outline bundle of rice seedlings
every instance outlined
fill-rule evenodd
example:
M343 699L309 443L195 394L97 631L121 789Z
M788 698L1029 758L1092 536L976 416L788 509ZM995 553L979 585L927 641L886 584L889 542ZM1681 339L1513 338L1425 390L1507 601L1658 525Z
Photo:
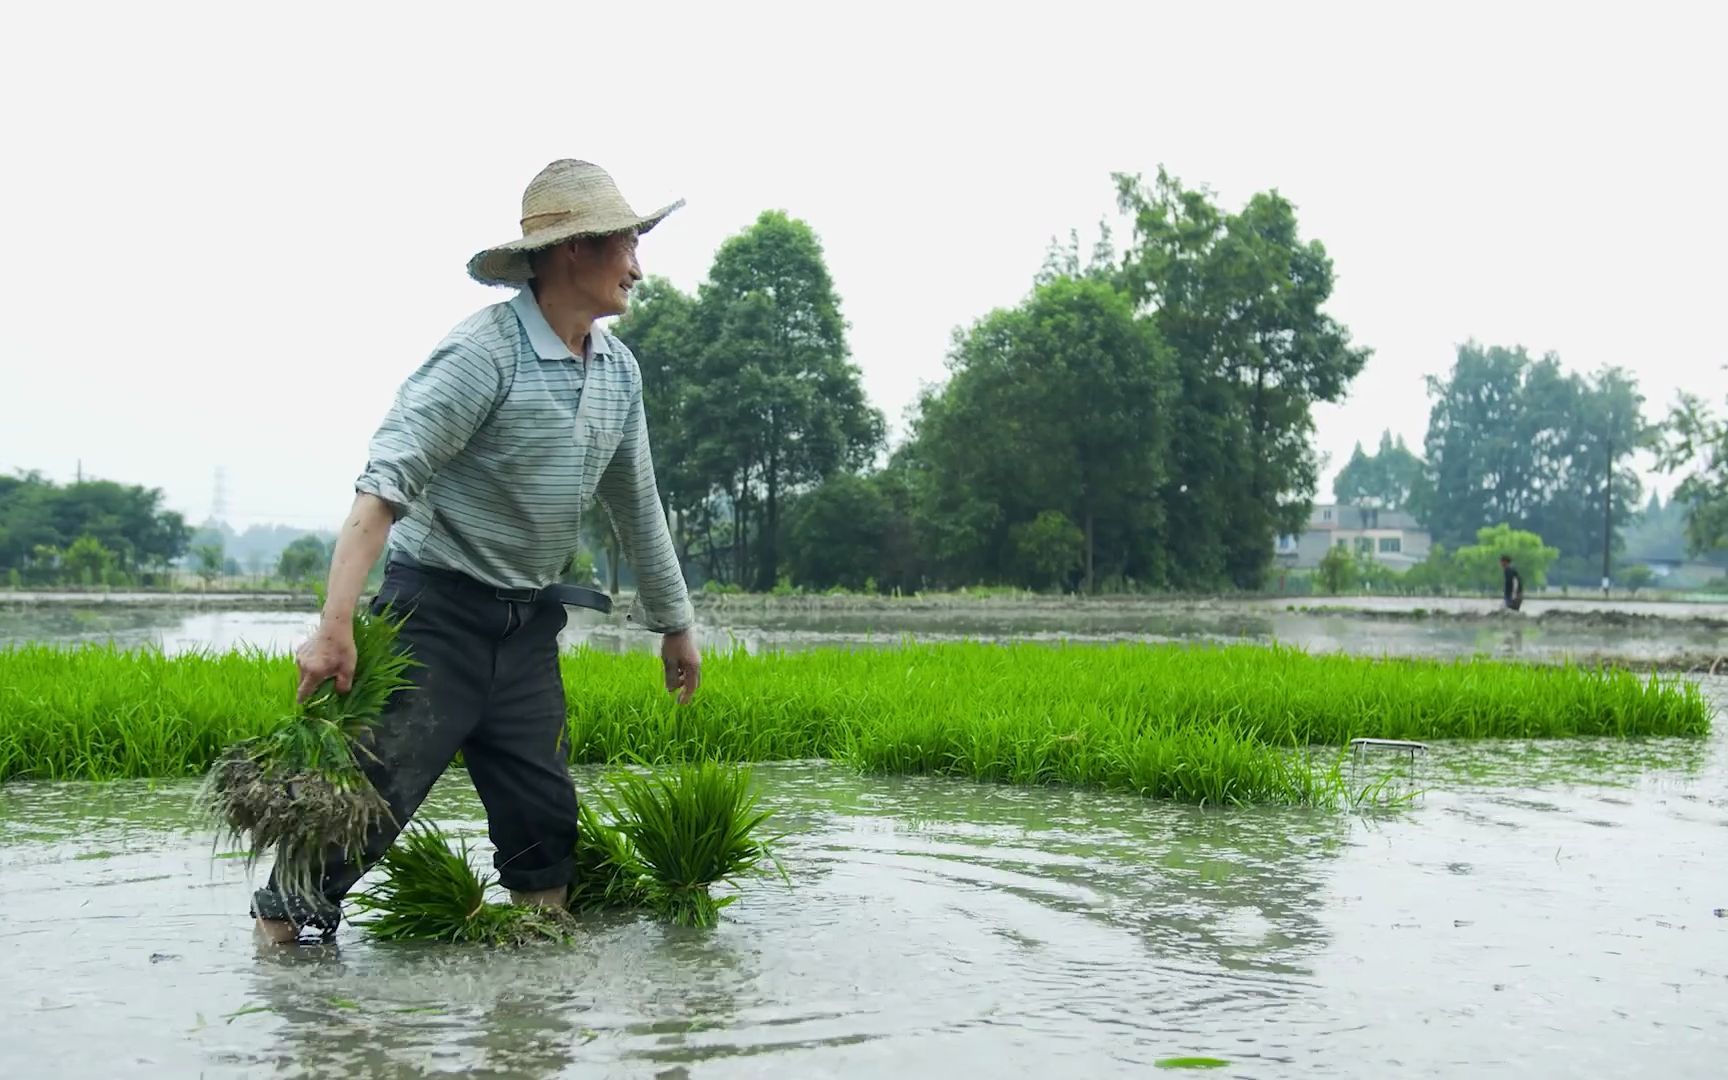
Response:
M785 875L770 850L771 839L757 835L770 814L758 810L747 772L707 761L680 767L669 775L622 774L617 780L616 798L602 799L627 847L628 868L636 872L646 904L673 924L708 928L718 922L718 911L737 897L713 898L710 887L761 871L768 862Z
M414 822L380 862L384 875L377 884L351 897L356 907L372 915L360 924L375 939L391 941L434 941L495 946L514 946L543 941L568 941L571 917L564 909L495 903L485 899L493 878L480 876L471 865L466 840L453 851L445 835L434 825Z
M579 828L575 856L575 872L567 905L571 911L581 913L641 909L648 905L646 882L643 869L636 859L629 838L612 823L602 818L586 800L579 804Z
M340 848L358 854L369 831L392 819L389 807L360 768L366 736L392 695L412 684L406 673L416 662L396 646L402 620L387 612L377 616L363 612L354 617L357 662L349 692L342 694L329 681L266 734L232 745L214 762L201 794L205 807L226 829L229 841L243 845L251 862L272 851L278 884L285 893L315 900L327 852Z
M574 880L565 910L491 903L484 898L494 879L475 873L464 842L455 851L437 826L415 822L380 863L383 874L379 883L353 897L355 906L372 915L360 924L376 939L507 945L569 938L573 913L649 911L678 925L708 927L717 922L719 911L736 897L713 898L710 886L723 881L730 883L774 861L767 839L757 835L770 814L756 810L747 773L706 761L662 776L620 775L615 781L614 797L600 796L604 815L586 800L581 805Z

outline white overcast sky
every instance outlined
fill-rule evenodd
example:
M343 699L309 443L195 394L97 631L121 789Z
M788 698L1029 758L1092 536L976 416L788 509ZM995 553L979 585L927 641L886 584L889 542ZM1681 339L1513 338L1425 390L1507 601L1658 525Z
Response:
M1007 16L1007 4L913 4L9 4L0 18L0 232L6 256L0 264L0 470L35 468L64 481L76 472L161 487L195 521L210 511L214 469L226 469L230 521L334 527L344 514L369 435L397 384L455 322L505 294L468 282L462 265L473 251L516 234L521 187L549 159L580 156L606 165L640 210L683 196L690 202L642 244L644 267L694 288L720 242L769 207L809 220L824 242L868 393L897 427L920 382L940 378L952 328L1024 296L1050 239L1112 211L1111 170L1154 172L1160 163L1232 206L1275 186L1296 203L1304 235L1326 243L1339 277L1331 309L1375 355L1344 404L1318 412L1320 448L1336 471L1357 439L1371 443L1386 426L1419 445L1428 416L1421 376L1444 371L1466 338L1556 351L1575 370L1620 363L1638 374L1655 414L1685 384L1721 398L1728 233L1723 16L1713 4L1360 3L1058 3Z

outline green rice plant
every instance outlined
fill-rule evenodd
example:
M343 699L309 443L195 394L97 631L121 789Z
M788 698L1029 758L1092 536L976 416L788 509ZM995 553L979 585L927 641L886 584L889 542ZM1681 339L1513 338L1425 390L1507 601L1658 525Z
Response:
M717 923L719 910L736 900L735 894L715 899L711 886L759 872L767 863L779 867L770 850L771 840L757 835L771 814L758 810L747 771L727 768L709 760L662 774L623 773L618 776L614 796L601 798L626 844L619 852L638 876L640 895L650 907L677 926L709 927Z
M570 915L560 908L495 903L485 898L494 879L480 876L472 866L466 841L460 841L455 851L437 826L417 821L411 824L379 863L384 873L378 883L350 897L354 906L370 916L359 924L369 936L382 941L428 941L495 946L516 946L535 942L568 940L572 925Z
M869 771L954 776L1001 783L1078 785L1203 804L1340 804L1349 800L1335 768L1337 751L1357 736L1425 740L1702 737L1711 729L1711 708L1696 684L1681 678L1598 667L1526 665L1492 660L1376 659L1253 646L907 643L895 648L751 655L738 651L707 656L703 692L685 708L667 699L654 657L579 650L562 656L572 762L590 764L831 760ZM173 655L100 646L0 648L0 780L185 776L200 773L233 742L270 732L280 723L280 687L292 683L293 660L250 653Z
M287 893L314 898L330 850L346 850L358 855L368 834L392 818L390 808L362 769L368 735L392 695L412 684L406 673L416 663L396 644L402 622L387 613L375 616L361 612L353 620L357 660L349 692L339 694L331 679L268 732L233 744L216 759L200 793L203 804L226 831L231 842L243 841L251 862L272 851L277 884Z
M599 798L607 817L583 802L573 883L564 910L490 903L485 897L494 880L474 871L465 841L455 851L437 826L414 822L381 861L381 880L352 898L354 905L371 916L361 924L374 939L499 945L568 939L573 914L603 911L649 911L679 926L710 927L735 896L714 898L711 887L756 872L773 861L768 839L758 835L769 814L756 809L747 773L708 762L659 775L621 774L613 780L614 795Z
M579 806L578 840L575 850L575 869L567 905L572 912L583 913L639 909L648 905L647 888L643 869L636 858L629 838L611 822L602 818L585 799Z
M96 779L201 775L231 743L270 731L281 719L283 685L292 685L294 661L251 650L166 656L156 649L127 650L106 643L67 647L32 644L0 648L0 778Z

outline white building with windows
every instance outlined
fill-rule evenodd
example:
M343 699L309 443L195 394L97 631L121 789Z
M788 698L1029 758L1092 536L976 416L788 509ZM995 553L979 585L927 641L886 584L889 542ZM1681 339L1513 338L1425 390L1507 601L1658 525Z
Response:
M1402 571L1424 561L1432 545L1431 535L1407 512L1360 506L1317 504L1313 508L1306 530L1298 536L1282 536L1277 539L1275 552L1277 564L1292 569L1310 569L1317 567L1328 550L1335 546L1346 546L1360 559L1372 559L1391 568Z

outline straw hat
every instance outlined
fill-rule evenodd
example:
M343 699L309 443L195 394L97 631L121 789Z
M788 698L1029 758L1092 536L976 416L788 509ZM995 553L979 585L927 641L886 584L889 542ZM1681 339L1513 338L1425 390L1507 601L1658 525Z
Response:
M647 215L638 215L623 198L611 177L601 167L581 160L563 159L550 163L530 182L523 195L521 221L522 237L479 252L468 261L467 270L474 279L486 284L518 286L531 280L530 254L577 237L609 235L626 232L645 233L685 202L681 199Z

